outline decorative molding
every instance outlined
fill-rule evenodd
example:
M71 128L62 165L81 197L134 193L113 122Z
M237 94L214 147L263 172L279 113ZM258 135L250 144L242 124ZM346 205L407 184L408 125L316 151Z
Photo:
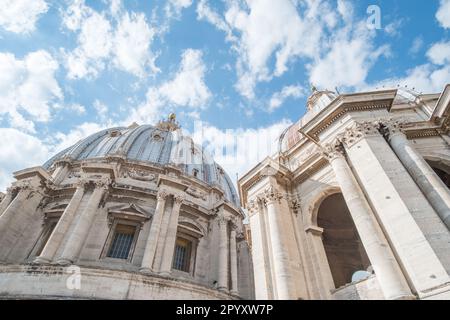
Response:
M349 149L364 138L374 136L379 136L381 135L379 131L380 125L380 121L365 121L361 122L356 122L349 127L345 129L345 132L341 135L340 139Z
M259 205L261 200L257 197L257 198L249 200L248 205L247 203L248 212L250 217L258 213L259 211Z
M297 198L291 199L290 204L290 206L294 214L299 215L297 214L301 213L301 202L300 198L296 197Z
M271 185L263 191L259 196L263 201L265 205L271 204L276 202L279 201L284 198L281 192L273 186Z
M157 176L157 175L148 172L143 170L139 170L135 168L131 169L130 168L127 172L127 175L131 178L137 180L144 181L149 182L147 181L152 181L156 180Z
M321 152L324 157L330 162L337 158L344 157L345 153L344 148L341 141L339 139L335 139L335 140L329 143L325 144L322 148Z
M195 198L198 198L203 200L206 201L207 197L206 193L202 192L199 190L193 187L189 187L185 192Z
M156 196L158 201L165 200L169 194L166 190L159 190L159 191Z
M388 119L384 119L380 120L380 126L379 131L388 141L395 135L405 135L405 131L404 128L407 121L403 119L399 118L399 119L390 118Z
M357 103L353 103L347 104L332 113L326 118L320 122L321 125L310 133L313 137L317 138L320 133L324 131L340 118L349 112L360 111L374 110L381 109L389 109L392 103L392 98L387 100L377 101L369 102L371 101Z
M173 196L174 198L174 203L177 205L181 206L182 204L185 200L185 196L184 195L180 195L178 194Z

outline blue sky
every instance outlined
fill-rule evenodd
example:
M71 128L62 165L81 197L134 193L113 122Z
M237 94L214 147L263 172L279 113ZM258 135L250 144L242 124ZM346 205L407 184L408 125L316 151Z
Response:
M303 115L311 83L320 88L346 92L407 85L419 92L439 92L450 79L450 0L414 1L396 0L377 1L323 0L112 0L0 0L0 135L4 137L0 143L0 191L11 182L11 172L30 166L40 164L57 151L102 128L118 125L153 123L174 111L183 127L201 143L212 144L225 139L227 146L239 150L238 143L246 145L257 139L267 141L252 161L227 161L225 156L217 154L216 158L232 176L243 173L273 150L277 137L282 130ZM199 135L198 124L201 120L203 129Z

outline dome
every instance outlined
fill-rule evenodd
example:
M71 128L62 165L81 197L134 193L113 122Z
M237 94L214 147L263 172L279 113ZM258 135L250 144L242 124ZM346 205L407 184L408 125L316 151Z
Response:
M151 125L138 125L134 123L128 127L117 127L106 129L91 135L59 153L46 162L43 167L48 170L56 161L66 158L73 160L83 160L101 158L109 156L122 156L128 160L147 163L152 165L163 166L171 164L179 167L187 175L203 181L210 185L219 187L224 193L225 199L239 207L238 196L230 178L225 172L222 167L215 163L211 156L205 152L202 147L196 145L190 137L184 135L176 122L174 116L170 116L167 121L162 121L155 126Z
M315 110L313 111L318 111L323 109L329 105L337 96L334 92L326 90L318 90L314 87L312 87L312 92L313 92L307 101L307 110L310 111Z

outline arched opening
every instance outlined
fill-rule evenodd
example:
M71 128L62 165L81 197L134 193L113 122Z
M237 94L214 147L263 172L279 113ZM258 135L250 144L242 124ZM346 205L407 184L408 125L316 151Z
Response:
M431 158L426 159L427 162L434 171L449 189L450 189L450 168L448 165L448 161L443 160L436 157L437 158L429 159Z
M357 231L342 194L336 193L325 198L320 205L318 210L317 221L318 226L323 229L322 239L329 266L331 271L335 286L337 288L354 281L358 281L362 279L361 274L367 270L370 265L369 259L361 242ZM371 273L366 272L366 277Z

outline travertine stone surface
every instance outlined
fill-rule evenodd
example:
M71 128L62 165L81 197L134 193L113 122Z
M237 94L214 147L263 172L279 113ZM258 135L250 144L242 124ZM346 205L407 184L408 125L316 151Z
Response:
M448 198L450 182L450 150L449 123L450 106L437 94L419 95L404 89L394 89L336 95L326 90L314 92L308 100L308 112L281 135L279 153L264 160L239 179L241 202L250 217L250 233L256 297L263 299L444 299L450 296L449 264L450 252L450 233L448 227ZM272 195L282 194L285 199L296 199L295 203L269 208L261 195L264 190L276 190ZM450 86L446 86L442 95L449 96ZM282 225L275 217L274 212L283 217ZM327 103L317 103L321 99ZM294 287L289 289L288 282Z

